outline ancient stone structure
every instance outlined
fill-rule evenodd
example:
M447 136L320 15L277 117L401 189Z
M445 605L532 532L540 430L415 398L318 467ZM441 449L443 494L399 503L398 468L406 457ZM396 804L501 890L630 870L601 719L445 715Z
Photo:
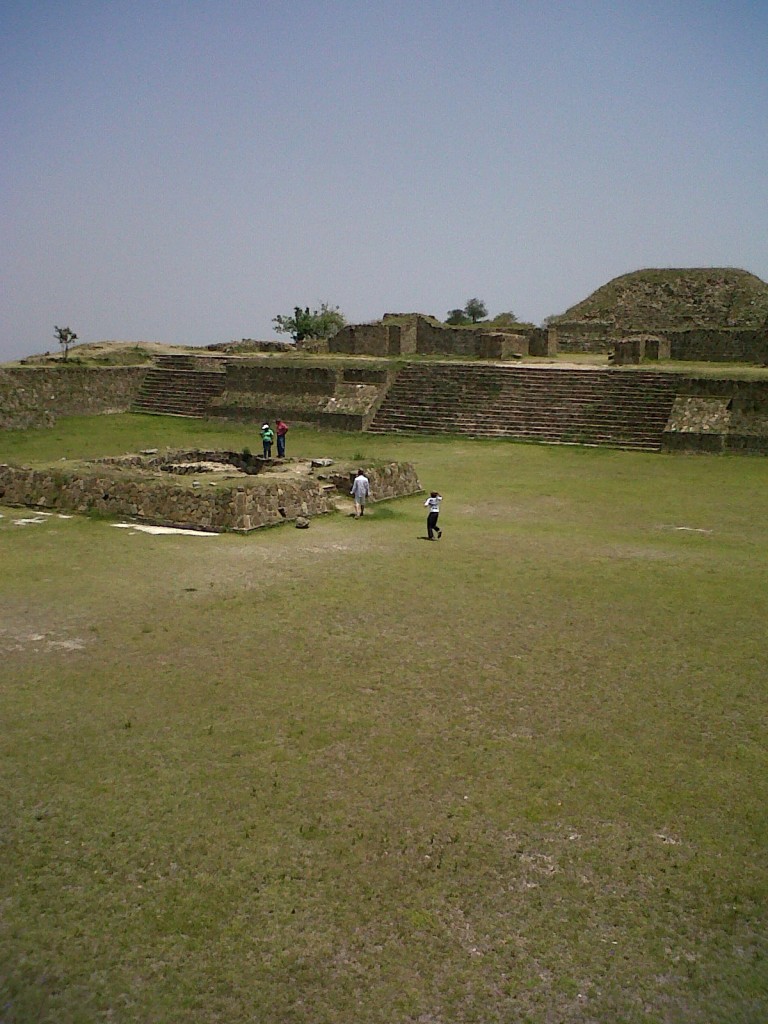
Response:
M252 422L275 419L279 416L293 423L308 423L343 430L362 430L371 419L388 386L392 371L386 367L351 366L294 365L234 358L207 360L199 372L188 368L189 357L168 357L148 372L140 392L132 406L132 411L202 417L219 417L231 420Z
M768 362L768 284L748 272L732 268L683 268L638 271L615 278L561 315L550 319L551 341L562 352L609 352L617 341L637 335L658 334L669 342L671 359L761 362Z
M550 354L547 332L521 324L517 330L503 331L488 327L454 327L443 324L431 317L414 314L385 314L381 321L369 324L347 325L328 341L328 350L333 353L374 356L441 355L498 360L510 359L517 356Z
M572 369L561 367L508 367L443 363L431 365L412 363L401 371L368 430L379 433L452 433L483 437L505 437L542 442L598 445L647 450L723 451L768 454L768 381L717 379L629 369ZM701 409L713 411L718 401L718 415L702 420Z
M701 378L684 378L677 383L675 401L663 438L664 450L725 452L768 455L768 380L734 380L699 377Z
M186 450L159 454L131 455L85 462L60 463L53 467L0 465L0 503L51 509L129 517L152 524L215 531L247 532L262 527L333 512L341 492L347 495L356 470L349 464L332 463L328 466L314 467L310 461L288 460L277 465L252 456L223 451ZM420 492L421 488L414 467L408 463L381 463L364 466L369 478L374 502Z
M22 429L52 425L58 416L126 412L138 394L148 369L142 366L122 367L85 367L74 364L61 363L52 367L26 367L0 368L0 429Z
M405 346L400 325L379 322L370 324L347 325L328 341L328 352L384 357L412 354L415 349L409 351Z
M659 336L639 334L629 338L620 339L615 342L611 357L613 364L617 366L641 363L644 359L655 360L670 358L670 343L668 339Z
M689 375L644 372L634 368L575 369L564 366L507 366L473 362L356 363L261 360L210 355L200 358L192 354L173 358L156 368L19 367L0 370L0 422L4 428L50 425L58 415L123 411L133 395L133 411L223 418L253 424L255 449L258 423L281 416L293 424L306 423L346 430L441 432L563 443L603 444L650 449L670 448L766 452L768 381L716 380ZM668 337L638 334L617 341L617 363L666 358ZM724 398L727 414L701 420L694 415L695 404L683 411L683 399ZM698 344L704 329L683 332L691 346ZM674 404L677 416L667 424Z
M592 444L651 450L661 449L663 433L676 396L671 375L619 371L536 367L412 363L401 371L368 430L375 432L437 433L448 432L483 437L505 437L542 442Z

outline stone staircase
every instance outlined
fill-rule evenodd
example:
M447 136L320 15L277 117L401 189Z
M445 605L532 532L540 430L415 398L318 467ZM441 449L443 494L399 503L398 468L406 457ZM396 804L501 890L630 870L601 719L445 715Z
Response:
M179 355L160 355L147 372L138 395L131 407L132 412L161 415L172 415L201 418L209 414L210 401L223 393L226 376L224 371L195 369L195 357Z
M456 433L479 437L506 437L535 442L607 446L654 451L661 450L663 433L674 403L676 378L670 374L629 371L462 364L410 364L401 369L368 429L375 433Z

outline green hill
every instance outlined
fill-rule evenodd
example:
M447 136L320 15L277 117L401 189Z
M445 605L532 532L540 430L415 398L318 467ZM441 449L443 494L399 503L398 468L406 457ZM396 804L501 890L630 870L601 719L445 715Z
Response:
M549 321L554 326L579 323L605 326L618 331L653 331L698 328L759 328L768 322L768 284L749 272L733 268L641 269L616 278L599 288L584 300Z

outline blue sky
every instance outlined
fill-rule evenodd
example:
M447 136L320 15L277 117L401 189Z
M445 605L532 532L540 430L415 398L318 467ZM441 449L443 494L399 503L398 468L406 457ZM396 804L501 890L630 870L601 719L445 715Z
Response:
M54 348L53 325L70 325L82 340L149 340L194 344L273 336L272 317L300 305L338 304L352 321L373 319L388 311L421 311L441 316L473 295L485 300L491 313L510 310L533 322L562 311L616 275L649 266L738 266L768 280L768 2L667 2L395 0L0 0L1 231L0 361Z

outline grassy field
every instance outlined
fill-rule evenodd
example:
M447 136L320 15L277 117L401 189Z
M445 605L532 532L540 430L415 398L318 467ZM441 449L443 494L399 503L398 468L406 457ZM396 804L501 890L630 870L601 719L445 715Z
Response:
M0 508L1 701L0 1018L5 1024L183 1024L454 1024L458 1022L761 1024L768 1018L766 943L766 510L768 463L758 458L688 457L439 438L412 439L291 430L288 455L407 459L416 463L423 486L444 493L441 542L424 543L425 510L419 497L381 505L360 522L341 515L315 520L307 532L284 527L242 536L148 536L82 516L17 526L30 510ZM200 422L126 415L61 421L51 430L2 434L0 460L21 462L191 444L258 447L253 429Z

